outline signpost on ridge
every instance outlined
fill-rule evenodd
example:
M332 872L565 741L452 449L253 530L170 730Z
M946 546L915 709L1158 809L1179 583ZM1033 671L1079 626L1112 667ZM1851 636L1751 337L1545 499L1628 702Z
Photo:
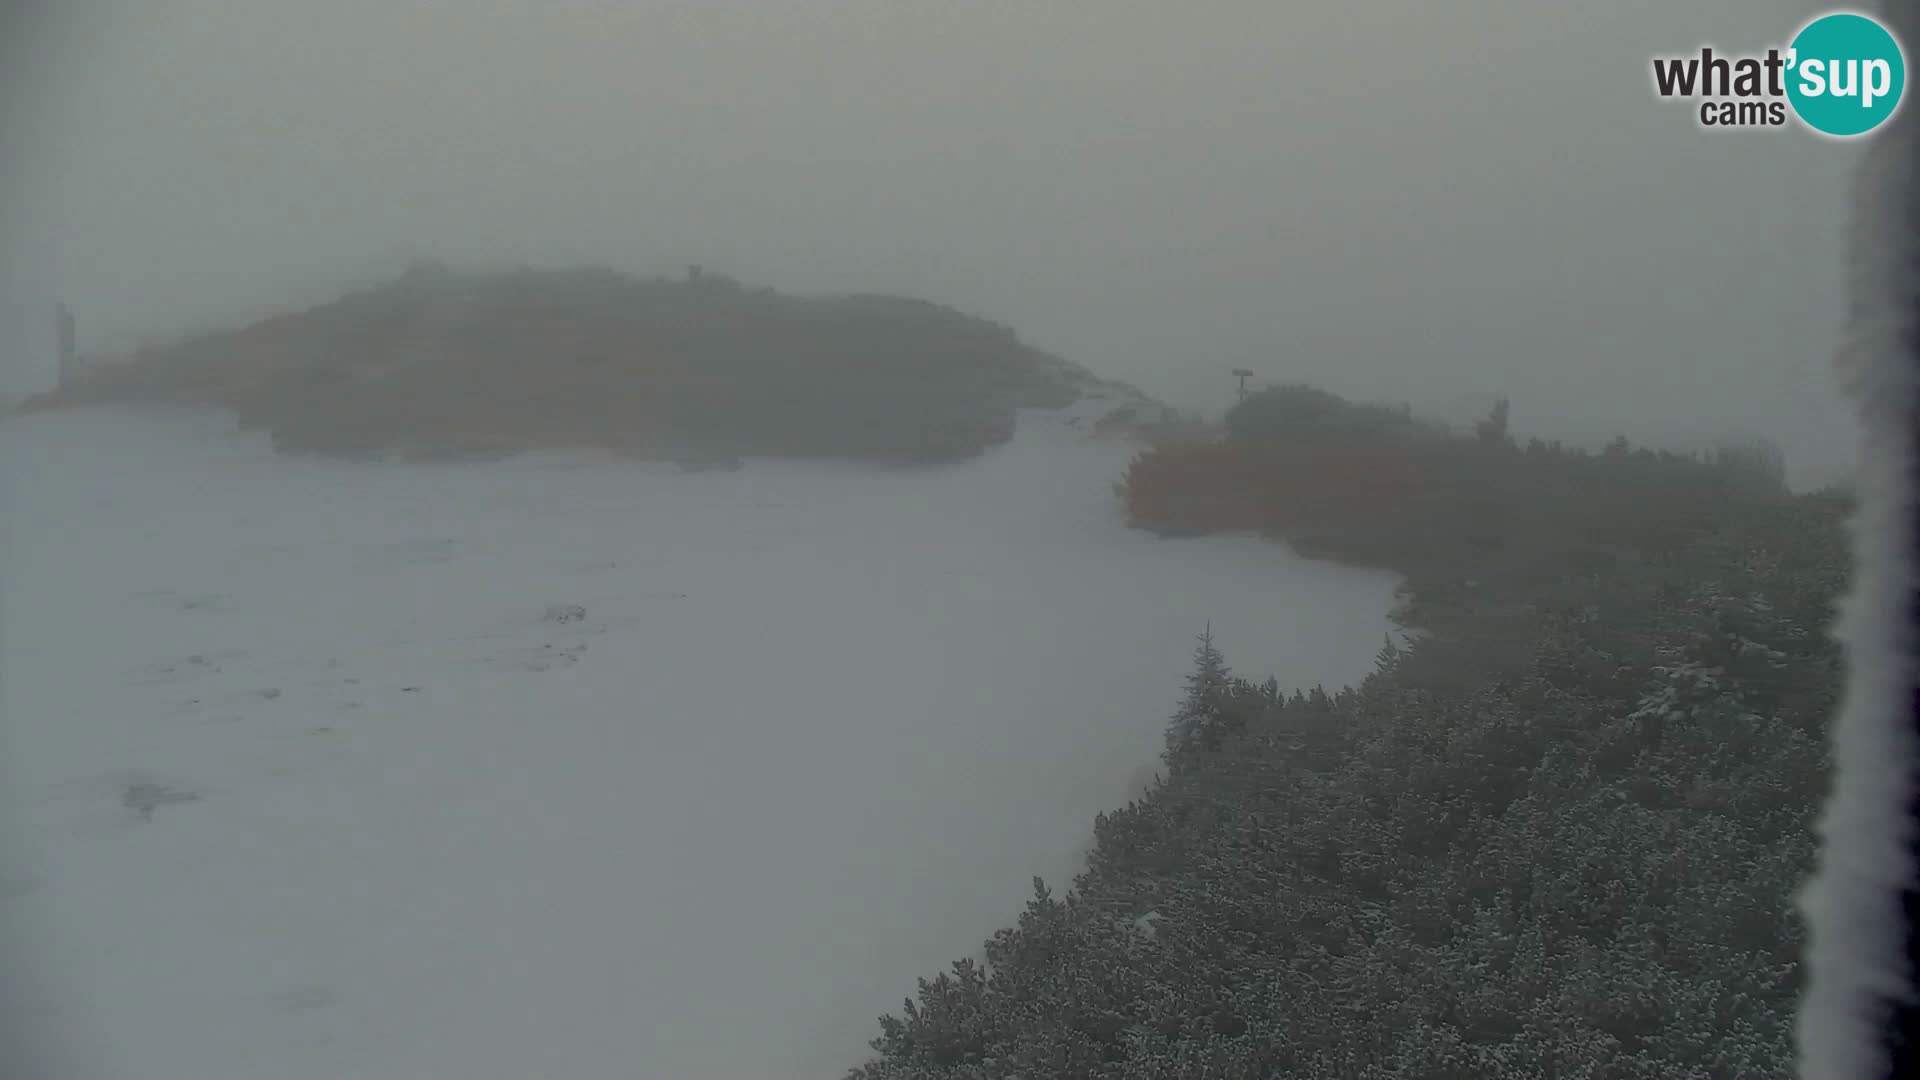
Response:
M1254 376L1254 372L1244 368L1235 368L1232 372L1238 379L1237 400L1244 401L1247 395L1246 381Z

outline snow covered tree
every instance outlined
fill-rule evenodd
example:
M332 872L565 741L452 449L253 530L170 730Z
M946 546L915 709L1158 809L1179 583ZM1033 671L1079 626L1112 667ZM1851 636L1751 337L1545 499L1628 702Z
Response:
M1470 596L1452 616L1451 634L1522 657L1496 674L1463 678L1440 662L1406 663L1438 637L1385 642L1395 670L1356 693L1315 687L1286 694L1232 676L1205 632L1168 734L1172 769L1140 798L1095 819L1095 848L1062 901L1038 885L1025 913L987 944L984 982L972 966L929 980L903 1015L883 1020L877 1060L850 1075L856 1080L954 1080L1054 1076L1173 1080L1197 1076L1379 1080L1406 1076L1792 1079L1794 1010L1808 980L1800 958L1808 936L1793 895L1814 863L1816 815L1832 771L1826 726L1840 693L1843 657L1826 627L1849 573L1840 500L1782 495L1651 561L1610 564L1530 585L1532 619Z
M1376 655L1376 672L1382 675L1390 673L1400 662L1403 651L1394 640L1390 632L1385 635L1385 640L1382 648Z
M1167 729L1166 736L1167 747L1165 756L1169 760L1195 742L1219 716L1221 699L1230 688L1232 676L1222 654L1214 644L1209 622L1201 635L1194 653L1193 669L1186 678L1186 692Z

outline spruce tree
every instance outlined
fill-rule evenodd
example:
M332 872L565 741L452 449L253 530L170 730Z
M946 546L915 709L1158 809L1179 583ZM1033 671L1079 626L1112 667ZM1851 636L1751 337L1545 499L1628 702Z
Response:
M1231 674L1222 654L1214 644L1209 622L1199 637L1199 643L1195 650L1193 669L1186 678L1186 692L1179 707L1170 722L1166 734L1167 748L1165 756L1168 760L1192 744L1218 716L1221 699L1230 684Z
M1376 655L1376 673L1383 675L1390 673L1399 663L1403 653L1390 632L1385 635L1385 642L1382 648Z

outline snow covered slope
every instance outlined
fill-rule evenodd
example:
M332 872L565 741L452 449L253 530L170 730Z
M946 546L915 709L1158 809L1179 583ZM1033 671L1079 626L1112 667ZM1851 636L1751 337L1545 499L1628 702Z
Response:
M1392 578L1306 563L1250 537L1168 541L1122 528L1109 488L1129 454L1053 413L1027 417L1011 445L936 471L753 462L732 473L559 456L441 467L282 459L220 417L79 411L0 421L6 547L0 550L0 698L7 839L0 906L32 934L47 992L36 1028L72 1054L73 1075L171 1080L349 1077L760 1077L839 1074L921 974L968 950L1016 914L1036 873L1063 886L1079 860L1095 813L1123 803L1151 765L1196 634L1207 619L1237 668L1329 687L1363 673L1385 630Z

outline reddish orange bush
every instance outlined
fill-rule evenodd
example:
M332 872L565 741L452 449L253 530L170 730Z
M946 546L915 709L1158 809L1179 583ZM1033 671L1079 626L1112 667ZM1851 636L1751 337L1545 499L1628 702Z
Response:
M1330 442L1277 445L1230 442L1162 447L1142 454L1131 463L1120 490L1131 521L1142 526L1188 529L1287 529L1352 525L1389 515L1422 489L1421 465L1413 448L1349 445Z

